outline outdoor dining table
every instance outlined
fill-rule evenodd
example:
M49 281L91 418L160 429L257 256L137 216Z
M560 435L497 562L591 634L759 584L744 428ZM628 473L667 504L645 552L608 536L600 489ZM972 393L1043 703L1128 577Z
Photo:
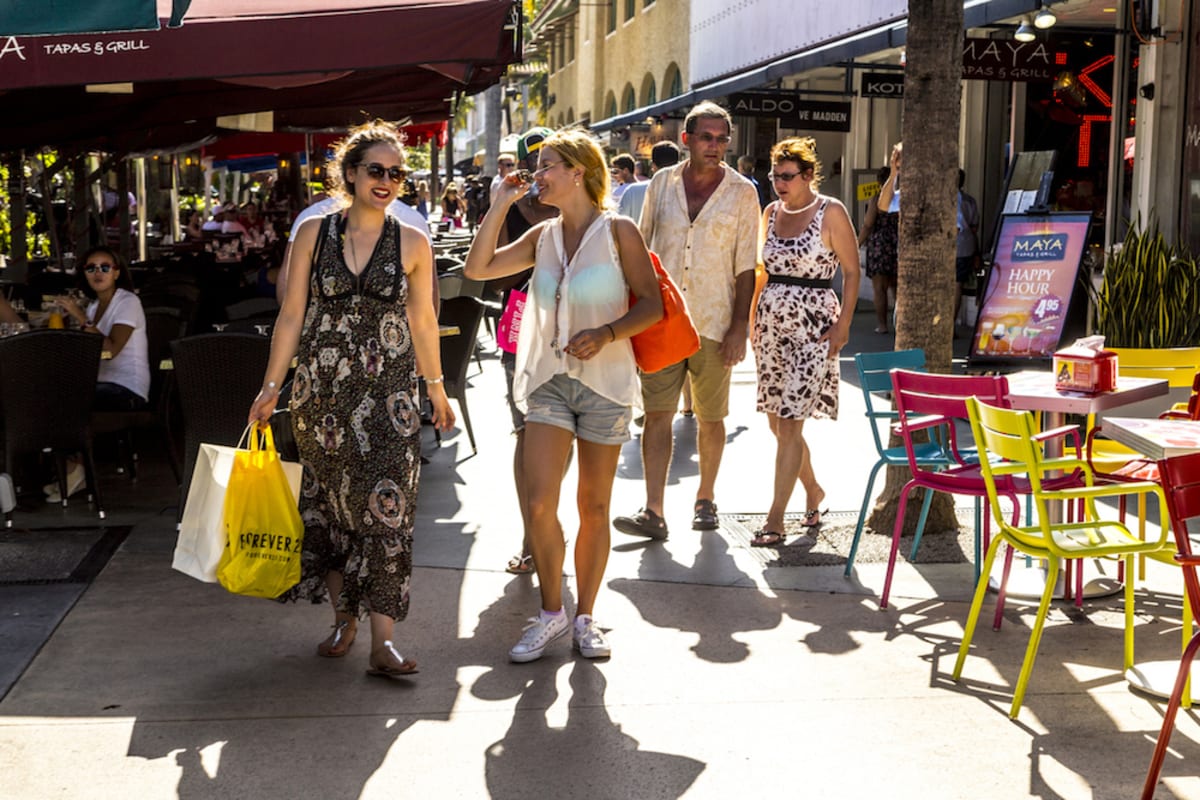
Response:
M1107 437L1135 450L1148 458L1155 461L1200 451L1200 422L1188 420L1107 417L1104 422L1104 432ZM1179 666L1178 659L1136 663L1127 671L1125 677L1130 686L1147 694L1165 699L1170 697ZM1192 687L1200 686L1195 680L1200 677L1200 663L1192 667ZM1169 520L1163 520L1161 524L1170 525Z
M1049 370L1025 370L1007 376L1009 391L1008 397L1012 408L1041 412L1044 416L1042 428L1048 430L1063 426L1067 414L1089 415L1095 414L1168 394L1169 386L1165 379L1118 377L1115 391L1092 394L1058 390L1055 386L1055 375ZM1045 584L1045 569L1040 563L1028 569L1014 569L1010 575L1007 594L1014 597L1040 597ZM1083 597L1104 597L1121 591L1123 585L1114 578L1102 575L1084 584ZM1062 437L1046 442L1046 457L1051 458L1062 455ZM1053 519L1061 519L1062 509L1056 504L1049 509ZM994 588L999 586L998 572L990 578ZM1107 433L1110 420L1106 418L1104 427ZM1105 562L1098 562L1102 572Z

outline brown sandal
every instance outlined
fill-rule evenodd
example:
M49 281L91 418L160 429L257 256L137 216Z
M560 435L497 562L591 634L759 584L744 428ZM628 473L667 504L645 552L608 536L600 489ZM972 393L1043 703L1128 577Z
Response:
M762 529L756 532L751 541L751 547L773 547L781 545L785 542L786 536L784 533Z
M356 626L352 626L350 620L344 620L335 624L333 633L317 647L317 654L322 657L337 658L345 656L356 638Z
M369 661L368 675L392 679L403 678L418 672L418 664L414 661L403 657L394 647L392 641L385 641L382 646L372 651Z

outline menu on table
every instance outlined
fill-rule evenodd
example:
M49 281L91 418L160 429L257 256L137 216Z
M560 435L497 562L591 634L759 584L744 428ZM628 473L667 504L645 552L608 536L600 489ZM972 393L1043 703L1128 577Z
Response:
M1121 418L1109 417L1103 421L1104 434L1155 460L1193 453L1200 452L1200 422L1151 418Z

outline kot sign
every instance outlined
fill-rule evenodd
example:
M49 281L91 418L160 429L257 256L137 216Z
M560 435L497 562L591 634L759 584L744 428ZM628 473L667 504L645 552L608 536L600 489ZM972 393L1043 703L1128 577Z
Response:
M902 98L904 94L904 76L902 72L871 72L862 74L861 85L861 96L871 98Z
M732 94L727 107L734 116L749 116L773 118L778 120L781 127L804 130L846 132L850 131L851 104L847 102L816 101L801 99L797 93L787 92Z

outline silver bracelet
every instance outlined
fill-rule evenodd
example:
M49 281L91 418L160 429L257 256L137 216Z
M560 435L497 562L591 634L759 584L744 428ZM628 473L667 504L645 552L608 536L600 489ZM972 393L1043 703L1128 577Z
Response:
M276 382L272 381L268 381L262 391L265 392L276 392L277 386Z
M438 384L443 383L444 379L444 375L440 375L436 378L425 378L426 385Z

